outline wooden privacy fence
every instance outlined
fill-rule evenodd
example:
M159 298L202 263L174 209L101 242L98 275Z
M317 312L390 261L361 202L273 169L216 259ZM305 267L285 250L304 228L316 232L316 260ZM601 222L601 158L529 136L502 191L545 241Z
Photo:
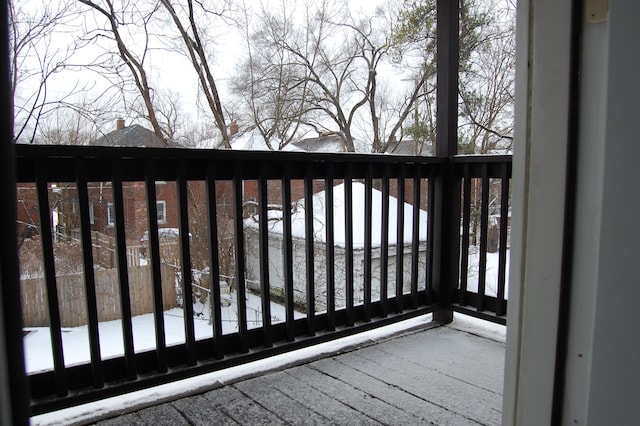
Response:
M91 231L91 236L94 264L102 267L108 269L116 267L116 242L114 237L97 231ZM169 264L178 264L179 258L179 244L176 237L170 238L159 236L160 260ZM147 261L147 249L141 245L126 244L128 267L143 266ZM79 229L72 229L68 231L58 231L60 235L65 235L72 240L79 241L81 237Z
M179 243L176 241L166 241L160 240L159 249L161 262L172 265L179 265ZM127 245L126 249L127 257L127 262L129 267L136 266L140 266L147 263L149 254L146 247L139 245ZM114 262L111 267L115 267L115 254L113 258ZM115 251L115 242L114 244L114 253ZM95 252L95 246L94 248L94 254Z
M56 276L57 289L62 327L73 327L87 324L87 319L84 283L84 276L79 274ZM21 292L23 312L24 327L44 327L49 326L49 317L45 278L26 279L21 282ZM95 270L98 314L99 321L108 321L121 319L120 299L117 269ZM151 271L149 266L138 266L128 268L129 273L132 316L140 315L153 312L153 300L151 278ZM161 267L163 307L166 310L176 306L175 274L175 267L162 263Z

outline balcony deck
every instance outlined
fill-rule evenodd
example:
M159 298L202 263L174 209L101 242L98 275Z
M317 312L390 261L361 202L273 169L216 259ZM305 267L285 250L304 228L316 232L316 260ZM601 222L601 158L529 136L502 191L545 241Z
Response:
M362 345L354 350L332 355L306 363L244 380L229 383L216 389L100 421L99 425L133 424L140 425L281 424L386 424L493 425L500 424L505 343L465 331L455 323L451 326L418 330L384 339L374 344Z

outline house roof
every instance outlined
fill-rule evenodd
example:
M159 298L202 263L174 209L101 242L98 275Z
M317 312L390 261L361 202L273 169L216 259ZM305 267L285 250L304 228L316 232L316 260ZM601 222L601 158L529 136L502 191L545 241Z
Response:
M365 237L364 226L364 218L367 213L365 209L365 185L355 181L352 185L353 233L353 248L358 249L364 248ZM333 187L334 245L340 247L346 247L345 214L345 200L344 183ZM322 191L313 195L313 201L314 241L326 243L325 213L326 197L326 192ZM372 188L372 247L380 247L382 238L382 206L383 192ZM295 204L291 215L292 237L305 239L305 199L300 199ZM388 240L390 245L395 245L397 241L398 199L389 195L389 213ZM404 202L404 217L403 240L404 244L412 243L413 227L413 206ZM282 211L271 211L269 215L269 232L278 235L283 235ZM420 209L419 216L420 225L419 232L419 241L426 241L427 233L427 212ZM258 228L257 216L244 220L247 227Z
M390 144L385 152L389 154L400 155L407 155L411 156L415 155L422 156L428 156L432 155L430 147L427 143L413 140L402 140Z
M281 150L286 151L332 153L347 152L344 140L338 133L333 133L328 135L301 139L288 144ZM237 150L266 151L270 151L277 148L277 141L272 142L273 149L268 147L262 136L258 131L253 130L236 136L231 141L232 149ZM371 151L370 146L363 142L358 140L354 140L356 152L367 153Z
M272 143L272 148L269 148L261 134L256 129L237 135L231 139L231 143L232 149L237 150L266 151L271 151L278 148L278 141L274 140ZM303 151L292 144L288 144L281 150L286 151Z
M150 130L138 124L134 124L111 132L99 138L92 142L92 145L109 146L136 147L167 147L167 145Z
M305 138L292 143L293 145L301 150L308 152L326 152L330 153L343 152L347 152L345 142L342 136L338 133L333 133L328 135L308 138ZM354 140L355 150L356 152L365 153L371 152L371 147L367 144L358 140Z

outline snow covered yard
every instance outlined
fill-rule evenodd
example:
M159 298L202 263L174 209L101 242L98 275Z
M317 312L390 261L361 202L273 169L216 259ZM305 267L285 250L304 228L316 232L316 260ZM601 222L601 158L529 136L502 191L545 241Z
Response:
M499 272L499 252L487 253L485 292L486 296L496 297L497 295ZM467 291L472 292L477 292L479 275L479 248L476 246L469 246L469 252L467 274ZM509 270L510 248L506 252L505 285L505 298L508 299L509 279Z
M46 326L36 328L25 328L25 335L24 339L26 367L29 373L53 369L53 362L49 330ZM73 328L64 328L62 334L65 362L67 366L89 362L90 358L87 325ZM99 322L100 349L103 359L124 355L124 351L121 320ZM155 330L153 313L132 317L135 351L140 352L155 349ZM183 312L181 308L175 308L164 312L166 346L179 344L185 342ZM210 310L208 302L202 303L198 302L194 303L194 327L196 339L205 339L213 336L213 329L210 320ZM232 292L222 296L222 304L223 334L233 333L238 331L236 293ZM487 253L486 295L495 297L498 283L498 253ZM247 328L261 327L261 299L259 295L247 292ZM467 290L473 292L477 292L479 255L476 248L471 246L469 256L468 283ZM283 305L271 302L272 323L285 321L285 310ZM303 317L303 313L295 312L296 318ZM509 273L508 268L509 249L507 255L507 278ZM505 293L508 294L508 279Z
M29 373L53 369L49 327L24 328L26 334L24 338L26 368ZM64 357L66 366L89 362L90 357L87 326L62 329ZM103 359L124 355L124 350L121 320L99 323L100 348ZM155 349L155 330L153 313L132 317L135 351L140 352ZM175 308L164 312L165 334L167 347L185 342L183 309ZM224 335L238 331L236 293L232 292L222 296L222 324ZM195 302L194 311L197 315L193 318L195 334L197 340L213 337L213 329L209 319L209 303ZM262 325L260 296L247 292L247 328L256 328ZM285 321L285 307L271 301L271 314L273 323ZM304 316L301 312L293 312L296 318Z
M25 335L24 339L26 367L29 373L53 369L53 362L49 330L46 326L36 328L25 328ZM64 328L62 334L65 363L67 366L89 362L90 357L87 326ZM100 349L103 359L124 355L124 351L121 320L99 322ZM155 330L153 313L132 317L132 324L134 335L134 347L136 352L155 349ZM185 342L183 311L180 307L164 311L166 346L179 344ZM205 303L195 302L194 307L194 327L196 339L205 339L213 336L213 329L210 320L210 307L207 299ZM233 333L238 331L236 294L233 290L230 294L222 294L222 304L223 334ZM498 280L498 253L487 253L487 266L485 295L496 296ZM261 297L247 291L247 328L261 327ZM479 256L477 247L470 247L467 291L477 292ZM283 305L271 302L272 323L283 322L285 318L285 310ZM509 250L507 250L507 285L505 291L508 295L508 274ZM303 317L303 313L295 312L296 318Z

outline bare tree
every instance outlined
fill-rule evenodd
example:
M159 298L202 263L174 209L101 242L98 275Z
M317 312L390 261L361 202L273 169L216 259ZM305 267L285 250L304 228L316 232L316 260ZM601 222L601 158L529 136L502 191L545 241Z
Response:
M428 75L425 67L416 67L412 70L407 63L397 62L405 75L408 70L412 83L406 90L396 83L390 88L381 87L380 72L381 65L392 65L393 54L399 47L400 42L394 35L394 26L399 17L396 3L392 1L379 8L374 14L356 19L351 14L347 23L341 25L349 30L359 49L356 58L363 62L367 72L367 78L363 80L361 91L363 98L368 106L368 115L365 120L365 126L372 142L372 152L385 152L394 144L403 137L403 128L408 117L418 101L428 93L427 84Z
M235 88L250 106L252 120L270 146L270 139L275 135L282 140L280 147L286 145L301 128L312 128L319 134L336 133L342 137L346 151L355 151L354 132L360 129L369 137L372 152L382 152L403 136L403 125L414 109L414 105L429 91L425 87L427 73L419 65L411 74L415 83L407 88L396 85L393 89L385 90L391 84L381 71L382 66L391 66L398 45L405 42L394 36L398 7L392 2L368 15L352 13L345 1L325 0L298 10L286 0L277 8L261 9L254 33L247 32L248 55L242 63ZM406 63L401 63L402 68L406 69Z
M183 137L183 133L185 122L184 108L181 101L181 95L176 91L169 89L162 88L153 92L153 104L155 111L155 116L167 142L179 142ZM146 108L143 102L139 102L139 98L130 104L130 110L134 112L138 117L146 118Z
M466 81L460 86L461 106L460 126L461 152L466 153L476 153L481 154L511 152L513 141L514 70L515 66L515 24L513 14L513 9L492 7L494 20L483 28L482 35L476 48L470 53L469 68L465 73Z
M63 93L51 95L49 91L49 83L52 78L67 68L70 59L78 47L72 44L63 45L55 42L54 36L70 32L69 21L77 14L71 1L62 1L53 3L45 2L33 2L29 4L10 0L8 4L9 17L10 65L10 92L12 100L14 123L13 142L23 140L33 144L40 125L45 118L63 104L71 99L78 93L89 90L87 86L77 84Z
M258 131L270 149L281 149L299 136L302 118L308 93L308 83L304 69L297 64L291 53L282 47L281 41L295 36L293 25L293 6L284 0L278 4L278 12L286 19L277 19L262 5L255 24L250 19L251 12L245 2L243 29L246 46L246 57L242 59L238 67L238 71L232 81L232 90L240 97L254 128Z
M359 47L353 38L344 36L336 22L342 22L345 18L340 7L332 0L322 0L316 10L308 9L305 18L306 29L302 29L302 44L285 40L281 42L285 48L295 56L300 64L305 68L308 75L307 79L312 86L312 95L309 100L307 124L312 125L320 135L327 127L326 117L337 126L344 141L346 150L351 152L355 151L354 137L352 133L356 112L366 104L367 98L362 93L357 84L362 81L362 75L358 73L356 58L359 52ZM373 75L366 69L367 76Z
M225 120L225 112L222 105L217 84L214 77L201 26L202 21L206 21L207 17L213 15L219 17L224 17L226 10L226 2L221 11L209 10L204 3L187 0L183 4L178 1L164 0L159 0L161 4L168 13L183 42L183 47L197 75L200 87L212 114L217 127L220 131L224 148L231 148L229 137Z
M462 100L459 119L460 153L489 153L501 149L511 150L513 119L513 97L514 47L515 24L512 6L504 3L463 0L460 9L460 66L459 93ZM415 138L423 138L435 143L435 66L435 23L436 9L434 0L420 0L409 4L401 12L395 35L401 42L397 53L400 58L408 53L420 58L420 63L425 72L425 94L420 108L416 106L413 121L406 129Z
M134 2L123 4L123 9L116 9L113 0L77 0L96 11L106 19L105 27L95 32L90 32L90 41L105 37L110 39L116 44L119 57L130 73L134 85L142 99L147 114L146 118L152 126L154 132L159 139L168 143L167 134L160 124L155 109L153 98L153 91L148 74L145 68L145 61L148 55L150 40L150 22L158 9L158 5L149 5L145 2ZM127 80L111 62L104 63L97 65L103 75L115 72L118 79ZM138 39L136 43L126 39L126 33L134 31ZM139 46L140 53L134 52L134 45ZM133 31L128 27L134 27Z
M84 145L95 139L99 136L99 130L94 124L93 120L87 120L83 113L83 108L79 105L78 110L64 109L59 109L45 122L41 126L40 139L40 143L44 144L65 145Z

